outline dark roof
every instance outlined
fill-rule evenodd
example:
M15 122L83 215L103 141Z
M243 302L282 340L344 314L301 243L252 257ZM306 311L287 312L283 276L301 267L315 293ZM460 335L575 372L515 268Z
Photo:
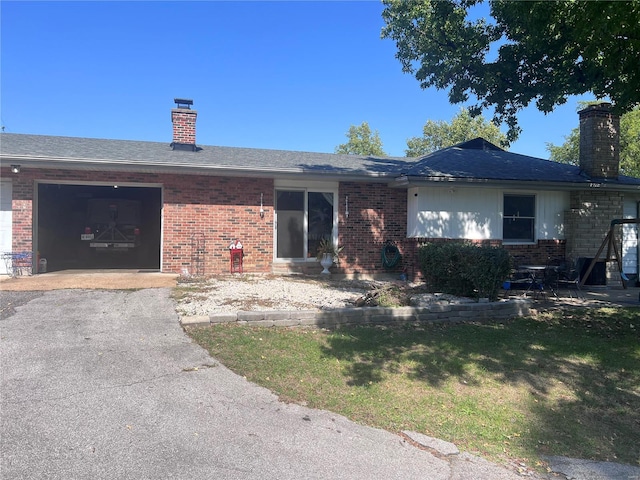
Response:
M406 165L416 159L385 157L374 157L307 152L198 145L197 151L173 150L169 143L84 138L1 133L0 138L0 157L5 161L21 161L22 165L41 166L46 161L48 168L58 164L62 168L111 169L134 171L176 171L202 174L209 171L213 174L277 176L290 174L335 175L341 178L352 176L359 178L394 178L398 171L406 170Z
M596 181L586 177L578 166L547 160L506 151L481 138L477 138L472 140L434 152L415 161L405 173L406 178L413 182L426 181L480 181L557 183L586 184ZM597 183L609 183L617 185L640 185L640 179L621 175L617 180L606 180L598 179Z
M169 143L1 133L0 138L0 160L4 165L18 163L26 167L38 167L103 170L141 171L243 176L296 177L350 180L391 182L394 186L404 187L442 181L522 184L582 185L594 182L582 174L579 167L505 151L480 137L418 158L392 157L378 157L307 152L198 145L197 151L173 150ZM623 187L640 187L640 179L621 175L618 180L598 181L599 184Z

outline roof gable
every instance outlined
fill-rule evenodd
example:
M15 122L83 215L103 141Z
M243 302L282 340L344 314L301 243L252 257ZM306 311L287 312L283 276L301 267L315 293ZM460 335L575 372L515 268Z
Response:
M583 174L578 166L547 160L506 151L481 138L477 138L432 153L422 157L412 165L405 175L414 179L430 180L468 181L475 180L496 181L570 183L588 183L592 181ZM640 179L630 177L620 176L618 181L611 181L606 183L631 184L640 184Z
M504 151L503 149L489 142L481 137L475 137L477 138L464 142L454 145L458 147L458 148L472 150L470 149L477 150L493 150Z

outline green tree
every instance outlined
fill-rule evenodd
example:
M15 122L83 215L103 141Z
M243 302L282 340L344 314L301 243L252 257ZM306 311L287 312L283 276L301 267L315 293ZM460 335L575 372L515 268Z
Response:
M622 115L620 119L620 169L622 174L636 177L640 177L640 107L638 107ZM579 165L579 144L580 138L579 127L575 127L568 136L565 136L565 141L562 145L558 146L548 143L546 147L550 154L550 159L558 162ZM581 104L582 109L586 104Z
M620 121L621 121L620 128L621 132L620 145L620 167L623 174L640 178L640 106L631 111L622 115Z
M557 162L577 165L579 162L579 128L577 127L570 132L570 134L564 137L565 140L563 144L559 146L554 145L553 143L547 142L546 147L550 154L550 159Z
M516 116L518 111L533 102L540 111L547 113L566 102L568 96L591 92L599 99L608 97L620 115L640 103L640 1L523 1L489 0L491 19L472 19L468 12L484 0L384 0L382 38L394 39L398 50L396 56L400 61L404 72L413 74L423 88L449 89L449 101L454 104L467 102L471 98L478 102L470 109L474 117L493 105L494 111L493 119L498 125L506 121L509 141L515 140L520 132Z
M508 145L506 135L502 133L496 125L486 120L482 116L472 117L468 110L463 109L449 122L439 121L435 122L430 120L423 126L423 137L413 137L408 139L406 153L407 157L415 157L424 155L477 137L481 137L494 144L504 147Z
M382 156L386 155L382 148L382 143L377 130L372 132L367 122L363 122L360 126L351 125L346 135L348 142L340 145L335 148L335 153L342 154L363 155Z

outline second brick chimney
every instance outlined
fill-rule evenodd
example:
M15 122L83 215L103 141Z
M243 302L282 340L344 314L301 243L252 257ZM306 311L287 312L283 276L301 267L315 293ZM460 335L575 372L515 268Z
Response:
M580 121L579 165L584 174L589 178L598 179L617 179L619 174L620 126L620 117L612 113L610 103L602 103L597 105L592 105L578 112Z
M176 108L172 109L171 113L171 117L173 128L173 138L171 146L173 150L179 150L196 151L196 125L197 111L190 109L194 102L189 99L179 99L173 99L176 104Z

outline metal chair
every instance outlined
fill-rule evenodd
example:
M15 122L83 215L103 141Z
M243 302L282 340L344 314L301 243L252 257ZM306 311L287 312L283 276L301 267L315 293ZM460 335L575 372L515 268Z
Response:
M573 298L572 292L575 292L577 298L584 298L584 295L580 287L580 277L581 267L580 262L571 262L569 263L565 263L564 268L558 270L558 280L557 284L559 289L567 290L571 298Z

